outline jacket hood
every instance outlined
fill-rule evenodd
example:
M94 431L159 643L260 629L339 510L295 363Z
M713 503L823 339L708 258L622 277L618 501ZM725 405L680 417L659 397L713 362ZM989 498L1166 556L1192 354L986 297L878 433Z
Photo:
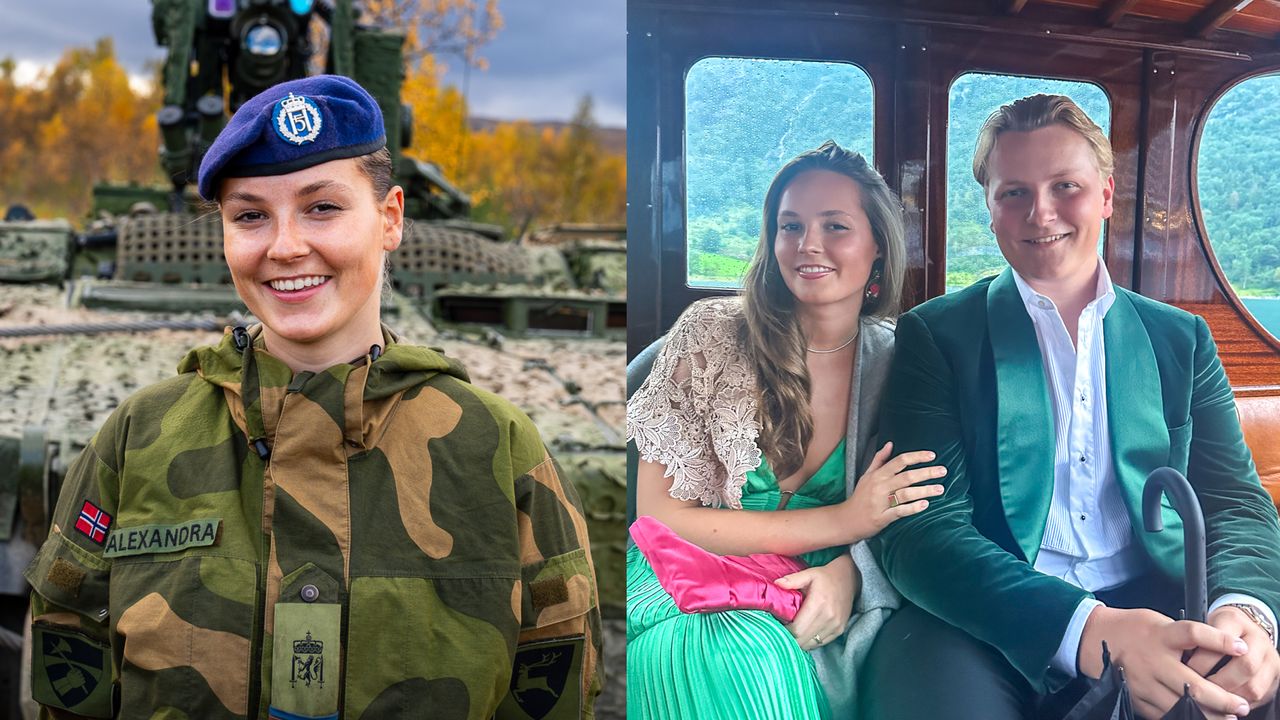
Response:
M265 349L259 324L245 331L240 328L228 328L218 345L198 347L187 354L177 367L180 373L196 372L198 377L222 390L233 419L262 460L267 460L276 442L275 433L285 409L285 396L296 391L324 411L323 415L339 426L349 447L368 449L375 446L399 400L408 391L442 374L464 382L470 382L462 365L434 350L402 343L397 336L383 325L384 349L376 359L369 354L353 363L342 363L318 372L295 372Z
M469 375L459 362L433 349L403 343L398 335L383 325L384 352L370 365L364 395L366 399L377 399L419 384L440 372L469 383ZM207 382L238 392L243 379L245 356L236 346L233 335L234 327L227 327L219 344L195 347L180 361L177 369L180 374L194 371ZM284 367L283 363L269 354L264 347L260 323L246 328L253 343L253 353L258 363L270 363Z

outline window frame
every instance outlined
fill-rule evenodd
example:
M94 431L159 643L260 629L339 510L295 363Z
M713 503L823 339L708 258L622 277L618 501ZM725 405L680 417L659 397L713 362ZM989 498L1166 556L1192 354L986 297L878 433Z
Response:
M687 92L690 73L702 62L711 59L775 62L814 63L849 66L858 70L866 80L870 87L872 107L870 132L873 145L867 149L871 154L870 159L874 167L876 159L875 153L877 88L875 80L867 69L855 61L847 60L816 60L809 58L798 58L712 55L703 55L686 68L683 74L684 121L681 126L683 150L682 154L683 196L684 269L683 282L685 289L693 291L706 291L716 294L726 294L737 293L742 289L742 285L710 286L693 284L689 274L690 250L688 232L690 220L688 212L689 208L688 133L688 99ZM757 215L761 212L764 195L749 199ZM783 158L782 163L788 162L791 158ZM861 152L863 148L849 148Z
M1224 97L1239 85L1264 75L1273 75L1280 79L1280 61L1252 69L1225 82L1207 98L1195 121L1190 144L1188 178L1190 186L1190 216L1204 252L1221 292L1240 317L1262 340L1276 350L1280 352L1280 332L1271 332L1255 317L1235 291L1219 261L1204 219L1204 213L1201 203L1199 184L1199 163L1201 144L1204 132L1213 111Z

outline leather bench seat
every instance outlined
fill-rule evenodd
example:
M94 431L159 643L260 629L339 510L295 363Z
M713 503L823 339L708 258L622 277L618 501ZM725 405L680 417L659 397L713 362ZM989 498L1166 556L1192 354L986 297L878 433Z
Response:
M1276 506L1280 509L1280 396L1236 397L1237 405L1246 443L1250 447L1257 470L1263 486L1267 490Z

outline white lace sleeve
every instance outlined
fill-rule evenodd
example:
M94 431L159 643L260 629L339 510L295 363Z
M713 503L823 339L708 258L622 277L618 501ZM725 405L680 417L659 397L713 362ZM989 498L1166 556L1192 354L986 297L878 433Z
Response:
M669 492L676 499L698 501L707 506L739 508L746 473L760 465L761 453L755 441L760 431L756 408L754 378L739 348L736 329L740 311L738 298L714 298L695 303L683 314L672 329L645 382L627 403L627 439L634 440L642 460L663 464L672 482Z

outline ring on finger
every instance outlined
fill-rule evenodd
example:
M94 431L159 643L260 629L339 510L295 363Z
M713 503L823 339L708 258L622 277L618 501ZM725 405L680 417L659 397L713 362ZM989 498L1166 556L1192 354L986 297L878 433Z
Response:
M892 508L896 507L900 503L896 496L896 492L891 492L888 497L889 501L889 507Z
M822 643L821 637L819 634L815 634L812 639L812 641L816 646L820 646Z

